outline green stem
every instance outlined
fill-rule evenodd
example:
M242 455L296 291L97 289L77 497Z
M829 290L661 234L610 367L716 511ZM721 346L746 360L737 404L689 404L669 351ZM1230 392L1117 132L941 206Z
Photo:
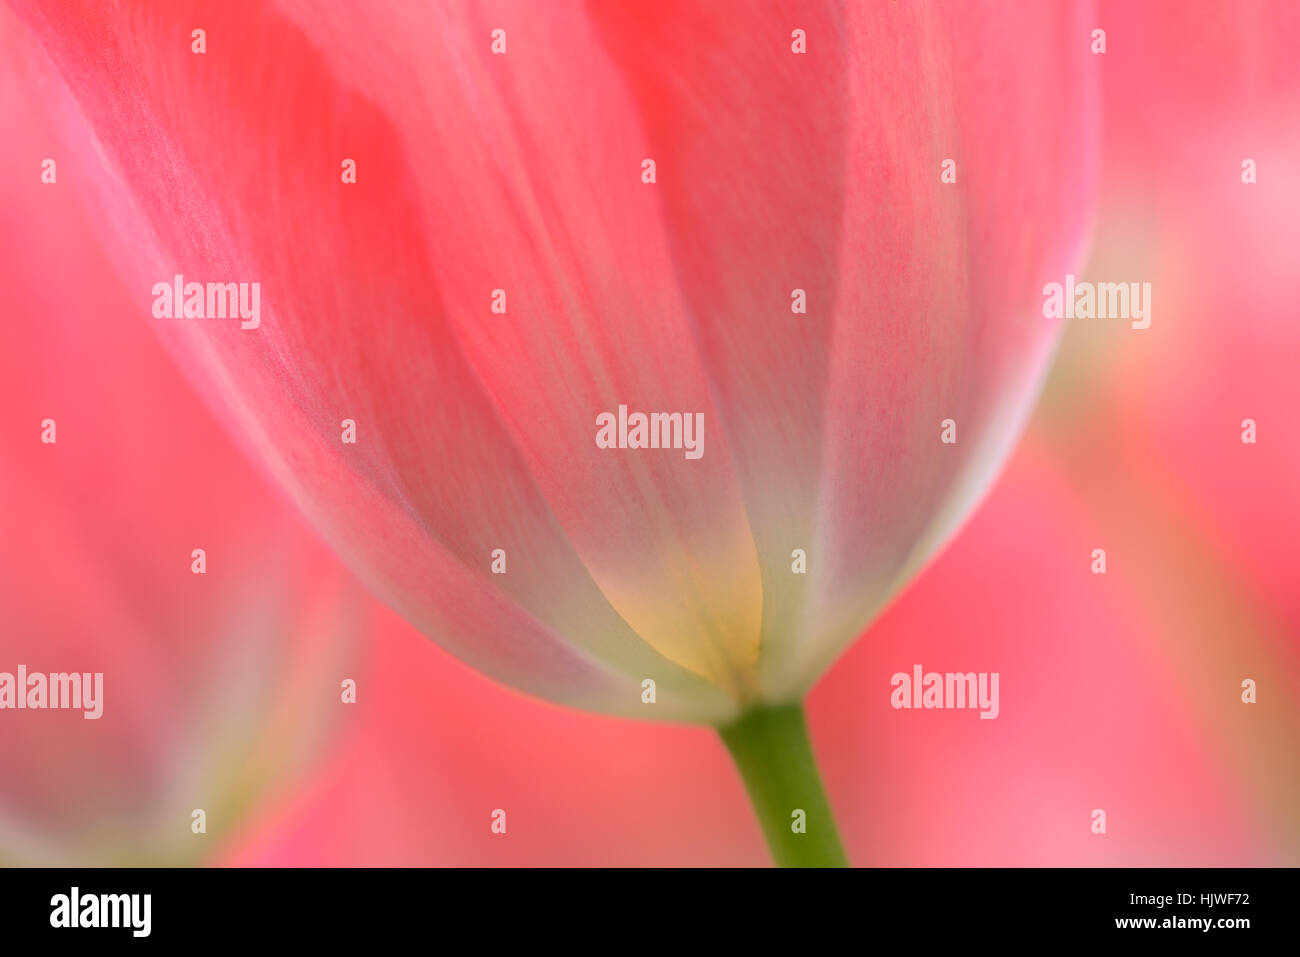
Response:
M747 711L735 723L718 729L740 772L776 864L783 867L844 867L848 864L820 778L807 733L802 704L760 707ZM795 810L805 811L805 833L797 832Z

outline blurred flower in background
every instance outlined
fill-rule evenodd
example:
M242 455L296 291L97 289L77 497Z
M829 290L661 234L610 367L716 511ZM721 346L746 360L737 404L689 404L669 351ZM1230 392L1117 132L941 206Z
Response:
M85 168L55 144L46 102L33 95L24 48L11 39L7 12L0 15L0 123L0 264L5 292L5 344L0 356L0 672L103 672L103 716L87 721L80 710L0 711L0 862L31 864L172 864L206 860L243 826L250 807L297 784L338 731L343 677L358 678L372 603L299 519L291 504L267 485L220 429L136 314L97 246L76 182ZM44 157L58 157L56 186L31 174ZM206 574L191 572L195 548L206 551ZM45 419L55 420L55 443L41 443ZM193 810L204 810L206 834L193 832Z

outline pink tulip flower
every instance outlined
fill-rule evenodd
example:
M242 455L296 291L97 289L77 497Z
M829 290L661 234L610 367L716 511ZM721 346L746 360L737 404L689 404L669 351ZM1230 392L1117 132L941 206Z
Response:
M73 155L95 158L102 217L142 315L153 309L160 335L373 590L425 633L474 667L527 692L586 709L719 726L745 777L778 862L831 864L841 859L798 709L809 686L955 530L994 477L1031 407L1060 329L1042 314L1042 287L1075 267L1086 239L1093 193L1097 71L1086 13L1067 5L772 3L755 8L686 2L369 4L364 8L312 3L14 3L48 52ZM260 284L257 317L198 317L159 302L177 282ZM788 807L808 808L810 841L790 840ZM635 415L661 414L658 446L645 449Z

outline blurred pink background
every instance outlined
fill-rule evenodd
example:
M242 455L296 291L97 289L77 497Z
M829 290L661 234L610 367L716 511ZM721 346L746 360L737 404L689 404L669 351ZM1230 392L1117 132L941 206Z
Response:
M1297 11L1288 4L1105 4L1103 191L1086 277L1153 282L1153 324L1144 331L1111 320L1070 320L1042 401L1005 474L957 537L812 690L810 731L852 861L861 865L1272 865L1300 863L1300 502L1300 383L1300 124ZM96 246L75 163L61 160L56 189L38 182L39 159L61 155L45 106L18 84L31 43L7 11L0 34L17 56L0 68L0 220L8 319L0 367L0 670L18 664L111 671L114 700L99 729L75 715L0 714L0 862L288 865L766 865L769 856L731 761L711 730L595 717L526 698L472 673L367 595L221 428L138 316ZM964 712L897 712L888 706L889 675L919 663L930 669L1000 671L1002 712L995 722ZM206 547L211 571L200 581L188 569L191 547ZM40 445L38 423L58 420L59 445ZM208 809L208 834L190 833L191 808ZM358 679L357 704L339 703L339 681ZM1258 704L1241 704L1241 679L1258 681ZM1242 418L1258 421L1258 444L1240 442ZM490 833L494 808L508 811L508 834ZM1092 549L1106 549L1108 574L1091 574ZM1240 182L1244 157L1258 161L1258 183ZM1089 831L1092 809L1107 811L1107 834Z

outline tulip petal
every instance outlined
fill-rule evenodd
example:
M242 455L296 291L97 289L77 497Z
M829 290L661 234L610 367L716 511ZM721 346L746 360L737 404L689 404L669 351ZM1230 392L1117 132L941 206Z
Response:
M113 13L95 7L24 10L71 88L109 166L102 195L123 197L112 208L119 229L134 230L132 274L141 290L176 273L198 281L257 280L264 290L261 326L253 331L223 320L162 320L160 332L233 408L234 423L372 585L410 620L473 665L525 690L603 710L642 713L640 681L651 676L660 684L657 717L725 716L734 705L695 673L661 656L637 636L594 583L539 491L497 408L455 338L451 316L463 308L434 283L436 256L411 197L420 195L420 173L410 165L398 126L375 104L339 83L330 63L297 27L272 9L178 4ZM202 22L208 52L192 54L186 36ZM347 417L357 422L358 443L342 446L340 424ZM357 159L357 184L340 183L340 161ZM492 552L505 550L508 573L491 573Z
M1056 330L1039 312L1043 282L1061 278L1079 252L1092 190L1096 71L1088 46L1090 24L1072 8L977 5L773 4L763 17L737 17L729 7L682 2L595 4L614 58L623 66L664 169L665 223L742 486L764 576L762 690L768 700L797 698L968 512L1010 449L1036 391ZM956 448L940 445L940 421L957 419L962 435ZM808 551L807 586L791 572L791 549ZM808 314L791 314L793 289L807 293ZM957 184L941 183L942 162L957 160ZM795 53L792 27L805 31L807 53Z
M851 173L845 163L849 56L834 3L784 2L765 4L761 16L740 16L730 5L683 2L592 3L592 18L635 101L660 171L659 193L676 276L685 297L696 344L736 466L761 571L763 596L761 646L765 665L775 647L795 640L806 578L791 571L795 549L810 550L824 435L821 417L831 346L846 185ZM795 29L803 32L808 53L796 53ZM807 313L794 312L800 295Z
M437 157L439 173L418 182L427 230L436 238L429 274L449 308L447 321L551 511L604 595L632 629L666 657L742 698L749 693L758 640L761 595L755 552L730 458L672 273L655 187L640 181L646 143L634 108L577 2L536 7L475 2L420 16L403 5L377 8L362 25L340 11L324 15L312 4L291 5L316 42L343 64L368 51L354 81L368 83L397 114L419 119L403 131L412 154ZM629 412L698 415L704 426L698 459L674 449L603 449L596 443L598 415ZM506 54L490 52L494 27L505 31ZM490 292L505 293L505 315L489 312ZM374 70L375 61L398 64L386 76Z
M1096 181L1097 59L1089 50L1090 22L1072 7L956 5L942 9L852 6L847 25L854 61L849 162L858 173L849 182L827 406L813 589L799 645L787 644L763 677L770 696L787 697L807 687L952 534L985 493L1016 441L1039 390L1060 329L1042 314L1043 285L1062 278L1081 261ZM944 159L955 159L956 183L941 182ZM956 443L944 443L944 421L956 424ZM888 51L927 50L924 58Z

